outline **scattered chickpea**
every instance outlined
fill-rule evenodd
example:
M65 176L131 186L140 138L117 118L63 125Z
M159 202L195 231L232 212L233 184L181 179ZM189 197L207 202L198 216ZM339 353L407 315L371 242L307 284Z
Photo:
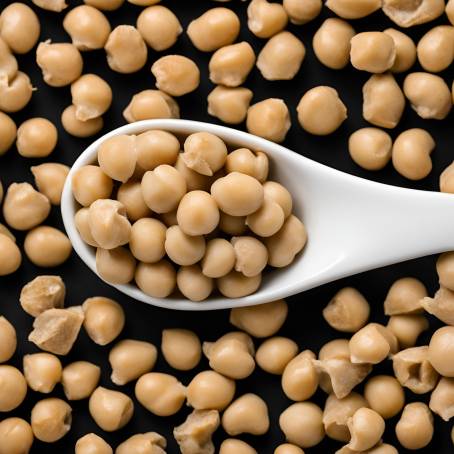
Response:
M96 134L103 128L104 124L103 118L101 117L94 118L90 120L84 121L79 120L76 116L76 106L70 105L62 112L61 119L62 125L66 132L74 136L75 137L84 138L92 136Z
M318 374L312 361L315 359L315 354L309 350L305 350L288 362L284 369L282 375L281 384L285 395L290 399L296 401L308 400L317 390L319 382Z
M68 6L65 2L65 0L32 0L33 3L37 6L48 11L59 12L63 11Z
M31 427L36 438L41 441L48 443L52 443L57 441L64 437L70 430L72 422L72 409L67 403L60 399L56 398L49 398L39 401L33 408L31 414Z
M69 171L69 167L63 164L50 162L31 167L31 171L35 179L35 183L39 191L46 196L52 205L60 205L63 188Z
M222 442L219 450L219 454L257 454L257 451L251 446L243 441L238 439L230 438Z
M338 16L344 19L357 19L365 17L371 14L377 10L381 7L381 0L328 0L325 5L334 12Z
M445 421L449 421L453 416L453 409L452 405L454 393L454 379L446 377L441 377L432 393L430 397L429 406L431 411L438 415Z
M405 28L432 21L444 13L445 3L443 0L424 0L414 3L408 3L404 0L383 0L382 11L394 22L401 27Z
M113 454L113 450L102 438L97 435L93 433L90 433L78 439L75 446L75 454Z
M202 349L200 341L195 333L188 330L180 329L164 329L162 333L161 349L164 357L169 365L174 368L180 370L190 370L196 367L199 362L200 362Z
M14 367L9 365L0 365L0 381L2 385L0 389L0 412L8 412L13 410L19 406L25 399L27 392L27 383L22 373Z
M433 298L424 298L421 302L426 312L433 315L445 323L452 326L454 319L454 311L452 305L454 297L454 292L445 287L441 286L435 294Z
M387 165L391 158L392 146L392 140L389 134L386 132L377 128L367 127L358 130L351 134L348 142L349 152L354 162L366 170L374 171L383 169Z
M415 346L417 339L421 333L429 328L429 324L427 318L422 315L406 314L398 315L391 316L388 322L387 327L396 337L399 343L400 348L403 349Z
M303 450L297 446L289 443L285 443L280 445L274 450L274 454L304 454Z
M116 450L116 454L130 454L140 452L145 452L150 449L157 454L165 453L164 449L166 448L166 442L165 438L155 432L150 432L142 434L137 434L132 436L122 443L118 445ZM130 0L127 0L132 3L134 3Z
M8 151L16 140L17 130L16 124L11 118L11 117L4 113L0 111L0 155L2 155ZM252 98L252 91L251 96Z
M89 5L101 10L112 11L117 9L121 7L123 4L125 0L83 0L85 4Z
M400 419L397 423L395 429L397 437L400 443L404 448L414 450L423 448L429 444L432 439L434 431L433 424L433 416L426 404L419 402L413 402L405 406Z
M385 423L381 415L375 411L365 407L358 409L348 421L348 427L351 434L351 438L348 447L354 451L365 451L371 448L379 442L385 430Z
M244 236L242 237L233 237L231 241L234 249L236 259L235 266L235 270L241 273L247 277L253 277L259 275L265 267L268 261L268 253L266 248L262 242L251 236Z
M438 257L436 264L436 268L439 279L440 285L449 289L450 290L454 290L454 252L445 252Z
M422 282L415 278L409 277L405 277L394 282L389 289L384 302L385 315L412 314L422 313L423 309L421 304L421 300L428 295L426 288Z
M388 70L394 65L396 54L394 40L388 35L382 32L363 32L355 35L351 40L351 51L350 53L352 66L359 70L367 71L371 73L382 73Z
M252 0L247 8L248 24L249 30L255 35L260 38L269 38L284 29L288 21L287 13L282 4L269 3L268 0Z
M454 29L452 26L444 25L440 25L435 27L427 32L420 40L417 47L417 53L418 59L421 65L426 71L435 72L440 72L450 66L454 59Z
M16 76L8 85L7 79L0 79L0 109L3 111L8 113L17 112L23 109L28 104L31 99L34 89L31 83L29 76L23 72L19 71Z
M395 377L384 375L377 375L368 380L365 385L364 391L364 395L371 409L375 411L385 419L391 418L399 413L402 409L405 403L405 398L403 388Z
M20 267L22 260L22 255L20 250L13 239L8 236L4 234L0 234L0 276L8 275L13 273Z
M241 123L245 120L250 102L252 99L253 95L252 91L244 87L225 87L221 85L217 85L210 93L207 98L208 104L208 113L226 123L231 124L237 124Z
M59 359L54 355L47 353L37 353L33 354L25 355L23 359L23 365L24 375L28 385L31 389L38 392L47 394L51 393L57 384L61 381L62 375L62 365Z
M21 418L11 417L2 420L0 423L0 454L28 454L32 446L34 440L34 436L30 424Z
M315 19L320 13L323 5L321 0L310 0L305 2L301 2L297 0L283 0L283 6L286 12L289 17L290 22L297 25L301 25L311 21Z
M17 340L16 331L12 324L4 317L0 315L0 363L8 362L14 354L16 350L17 344Z
M101 372L100 367L85 361L76 361L66 366L62 372L62 378L61 380L66 398L69 400L81 400L90 397L97 386L100 378Z
M394 73L399 73L407 71L414 65L417 56L416 47L412 39L404 33L398 30L392 28L382 31L393 39L396 53L394 63L389 70Z
M454 366L451 362L446 360L446 358L450 358L453 353L454 347L454 327L450 326L445 326L440 328L434 332L429 343L428 358L434 369L444 377L454 377Z
M39 158L46 157L53 151L57 143L57 137L58 135L56 127L48 120L44 118L33 118L21 124L17 131L16 147L20 155L27 157Z

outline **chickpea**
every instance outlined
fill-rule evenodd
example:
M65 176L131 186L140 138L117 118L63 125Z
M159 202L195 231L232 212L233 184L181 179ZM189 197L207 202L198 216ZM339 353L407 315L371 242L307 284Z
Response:
M381 415L375 411L365 407L358 409L348 421L348 427L351 434L351 438L348 447L355 451L365 451L371 448L379 442L385 430L385 423Z
M16 331L12 324L4 317L0 315L0 363L8 361L14 354L16 350L17 344L17 340Z
M239 172L253 177L263 183L266 179L268 175L269 165L268 158L265 153L260 151L254 152L246 148L240 148L233 151L227 155L225 163L226 173Z
M63 11L68 6L65 2L65 0L32 0L33 3L37 6L48 11L59 12Z
M439 279L440 285L450 290L454 290L454 252L445 252L438 257L436 264L436 268Z
M447 85L442 78L436 75L422 72L417 72L408 74L404 81L403 90L412 107L421 118L426 119L432 119L443 120L449 113L452 106L452 99L450 91Z
M338 16L345 19L357 19L365 17L371 14L377 10L381 7L381 0L327 0L326 5L332 11Z
M351 287L345 287L336 293L332 299L323 310L323 316L329 325L336 330L343 332L350 332L355 333L366 324L370 313L370 307L368 302L360 292Z
M22 123L17 132L16 146L20 155L27 157L39 158L48 156L54 149L57 143L57 137L58 135L56 127L48 120L44 118L33 118Z
M25 355L23 359L23 365L24 375L28 385L33 390L42 393L50 393L60 381L62 376L62 366L60 360L54 355L47 353L37 353L33 354Z
M101 10L112 11L117 9L121 7L123 4L125 0L83 0L85 4L90 5L96 8Z
M163 329L162 334L161 349L164 357L168 364L175 369L185 371L195 368L200 361L201 357L202 349L200 341L196 334L191 331L183 329Z
M146 342L135 340L125 339L116 344L111 350L109 354L109 361L112 368L112 372L111 379L113 383L119 386L124 385L152 370L156 362L157 356L157 349L153 344Z
M121 184L117 193L117 199L125 208L128 219L132 221L137 221L142 218L146 218L151 215L151 211L145 203L142 193L140 181L128 181L128 182Z
M432 439L434 431L432 414L426 404L421 402L412 402L414 403L407 404L403 410L401 417L397 424L395 429L397 437L400 443L404 448L414 450L423 448L429 444Z
M10 82L16 77L18 70L18 65L17 61L15 57L12 53L7 43L0 37L0 75L7 80L5 82Z
M297 446L289 443L285 443L280 445L274 450L274 454L304 454L303 450Z
M449 193L454 193L454 181L453 177L454 173L454 166L452 162L448 167L446 167L440 175L439 182L440 191L442 192Z
M158 454L163 453L166 446L166 442L165 438L155 432L150 432L142 434L137 434L132 436L118 446L116 450L116 454L138 454L151 450L150 452L154 452ZM129 0L129 2L134 3Z
M187 29L187 33L194 46L199 50L206 52L212 52L222 47L233 43L236 39L240 30L240 21L237 15L231 10L227 8L220 7L210 9L190 23Z
M156 80L156 87L159 89L172 96L181 96L196 90L200 82L200 72L196 64L190 59L181 55L167 55L155 61L150 69Z
M110 68L114 71L125 74L133 73L139 71L146 64L148 52L145 42L137 29L130 25L119 25L110 33L104 48L107 54L107 62Z
M112 179L103 172L100 167L93 165L87 165L82 167L81 167L73 174L72 181L72 189L75 199L82 205L88 207L94 202L99 199L107 199L111 195L113 187Z
M393 283L388 292L384 302L385 315L413 314L422 313L423 309L421 303L422 299L428 296L427 290L422 282L415 278L410 277L406 277L397 280Z
M262 279L261 274L252 277L248 277L241 273L232 270L230 273L218 279L217 282L218 289L223 296L230 298L240 298L254 293L259 287Z
M66 132L76 137L83 138L89 137L95 135L103 128L104 122L102 117L98 117L90 120L84 121L77 119L76 114L76 106L70 104L62 113L61 119L62 125Z
M38 17L30 7L20 2L16 2L10 4L4 8L0 16L0 36L15 54L24 54L30 51L36 44L39 38L40 32L40 23Z
M394 40L388 35L382 32L365 32L356 34L351 40L351 50L350 55L352 65L357 69L374 73L383 73L392 67L394 63L396 55Z
M377 126L391 129L397 126L403 113L405 105L405 99L401 89L395 80L392 74L387 73L385 74L373 74L363 87L363 116L365 120Z
M72 409L67 403L60 399L56 398L49 398L39 401L33 408L31 414L31 427L36 438L41 441L48 443L52 443L57 441L64 437L70 430L72 422Z
M229 436L235 436L243 433L247 433L255 435L260 435L264 434L268 431L270 424L267 405L257 394L247 393L238 398L229 405L224 412L222 418L222 426Z
M106 140L99 146L98 153L98 159L100 167L106 175L115 180L126 182L132 177L136 166L137 158L136 145L135 147L136 138L135 136L127 135L117 135Z
M45 163L40 165L31 167L31 171L35 179L35 183L39 191L46 196L52 205L60 205L63 188L67 176L69 172L69 167L63 164L57 163Z
M282 375L291 361L295 358L298 352L298 345L292 340L288 338L276 336L266 340L261 344L256 353L256 362L262 369L271 374Z
M317 135L327 135L332 133L339 128L342 123L347 117L347 109L339 97L337 92L334 88L326 86L318 86L307 91L301 99L297 107L298 117L299 122L303 129L312 134Z
M349 63L350 59L351 40L355 35L355 31L351 25L339 18L327 18L322 24L313 37L312 43L314 52L319 61L324 65L332 69L342 69Z
M158 165L154 170L147 171L144 175L141 182L142 192L145 202L150 209L157 213L165 213L177 208L178 204L185 194L187 189L186 182L183 176L179 171L167 164Z
M453 410L452 405L454 393L454 380L451 378L442 377L439 381L437 385L431 395L430 399L429 406L432 411L440 416L444 421L448 421L452 418L453 414Z
M454 4L452 0L448 0L447 4L446 2L445 12L447 16L450 23L453 24L454 22Z
M253 48L245 41L223 47L217 50L212 56L209 62L209 75L210 79L213 83L223 85L227 87L237 87L245 82L246 78L253 68L256 58Z
M145 170L153 170L160 165L166 164L170 165L174 165L179 155L180 145L178 139L173 135L165 131L157 130L152 130L142 133L136 137L137 161L138 165Z
M426 71L435 72L440 72L450 66L454 59L454 28L451 26L444 25L442 26L436 26L425 34L418 43L417 50L418 59L421 65Z
M162 0L126 0L130 3L139 6L150 6L160 2Z
M165 93L159 90L144 90L133 96L130 102L123 112L124 118L130 123L137 121L148 119L167 118L179 118L180 116L178 103L174 99ZM148 131L140 135L145 135L149 133L158 132L165 132L163 131Z
M284 212L286 220L292 211L292 199L291 195L287 189L279 183L272 181L266 181L263 185L264 192L265 198L268 198L274 201L280 206Z
M298 72L304 59L306 51L303 43L295 36L291 32L283 31L272 37L262 49L257 58L257 66L264 78L268 80L292 80Z
M450 326L445 326L435 331L429 343L428 358L430 362L437 372L446 377L454 377L454 365L446 358L450 358L453 353L454 343L453 341L454 337L454 327Z
M347 424L348 421L358 409L369 406L366 400L362 395L352 391L349 395L341 399L338 399L335 394L330 394L326 400L323 415L323 422L325 430L327 436L335 440L348 443L350 440L350 433Z
M233 237L231 241L234 249L236 259L235 266L235 270L243 274L248 277L253 277L258 275L262 272L266 265L268 260L268 253L266 247L260 241L253 237L249 236L244 236L242 237Z
M415 346L418 337L421 333L429 328L428 320L422 315L402 314L404 315L395 315L390 317L387 327L396 337L399 343L401 349L407 348Z
M16 241L16 239L12 232L3 224L0 223L0 234L2 234L6 236L10 239L15 243Z
M403 408L405 401L405 396L401 385L396 378L384 375L377 375L368 380L364 389L364 395L371 409L375 411L385 419L391 418L399 413Z
M243 441L236 439L230 438L223 441L220 447L219 454L257 454L257 451L251 446Z
M102 438L92 432L80 438L76 443L75 448L75 454L113 454L113 450Z
M205 300L211 294L214 285L212 279L203 274L199 265L191 265L189 266L182 266L178 271L176 277L177 286L181 293L187 298L192 301L197 301L197 302Z
M112 432L120 429L128 423L132 417L134 412L134 405L132 400L125 394L118 391L110 390L99 386L92 394L89 400L89 410L90 414L98 426L106 432Z
M212 278L218 278L226 275L233 269L235 262L235 253L231 243L224 239L218 238L209 241L206 245L205 253L201 263L203 275Z
M97 386L100 378L101 372L100 367L89 362L83 361L77 361L68 365L63 369L61 381L64 389L65 395L68 400L81 400L90 397Z
M319 381L318 375L312 361L316 357L311 350L305 350L289 361L283 370L281 382L283 391L288 398L295 401L300 401L309 399L317 390ZM257 362L259 363L259 358L257 358Z
M432 21L444 13L445 4L443 0L425 0L409 3L404 0L383 0L382 10L391 20L401 27L405 28Z
M374 171L383 169L391 159L392 140L388 133L377 128L367 127L356 131L349 137L349 152L354 162L364 169Z
M302 448L308 448L316 445L321 442L325 435L322 419L323 414L321 409L316 404L309 402L300 402L291 405L279 416L279 425L284 434L287 441L296 445Z
M250 102L253 96L253 92L247 88L243 87L225 87L219 84L208 96L208 114L213 116L228 124L238 124L243 122L246 117Z
M204 255L206 248L204 236L190 236L183 232L181 228L177 225L168 228L166 232L166 237L164 247L169 258L175 263L179 265L186 266L192 265L200 261Z
M255 35L260 38L269 38L282 30L287 26L288 18L286 11L282 5L271 3L266 0L252 0L247 8L248 24L249 30Z
M100 49L104 48L109 35L111 31L111 27L109 21L103 13L94 7L87 5L80 5L67 13L63 21L63 26L65 30L70 36L73 44L81 51L87 51Z
M0 393L0 412L8 412L13 410L19 406L24 401L27 391L27 383L21 372L13 366L5 365L0 365L0 380L1 384Z
M76 213L74 217L75 226L80 236L84 242L91 246L95 247L99 246L94 239L91 233L88 220L89 218L89 208L80 208Z
M14 142L15 142L17 133L17 128L15 122L6 114L0 111L0 155L2 155L8 151L11 147ZM252 91L251 96L252 98Z
M4 234L0 234L0 276L8 275L13 273L21 266L22 258L21 251L15 243L15 241L8 236Z
M453 300L454 296L454 292L445 287L441 286L432 299L427 297L421 300L422 305L427 312L435 316L440 320L447 324L452 326L454 321ZM416 320L414 330L416 331L414 336L417 336L425 327L427 330L427 326L423 325L421 321L422 326L416 325Z
M394 63L389 70L394 73L399 73L404 72L410 69L414 64L416 60L416 47L413 41L410 37L398 30L392 28L388 28L382 32L393 38L395 49L395 58Z
M284 141L287 133L290 128L291 124L288 108L282 99L274 98L268 98L249 107L247 114L246 125L247 129L250 133L278 143Z
M0 422L0 454L29 454L34 438L31 427L28 422L22 419L14 417L9 417Z
M162 259L165 254L165 250L164 246L166 235L166 226L158 220L150 218L141 218L132 225L131 234L129 241L129 245L134 257L140 261L150 263L156 262Z
M233 398L235 393L235 382L232 380L221 375L214 371L209 370L201 372L194 377L188 385L186 389L187 404L197 410L223 410L229 405Z
M210 367L219 373L233 379L243 379L251 375L255 368L254 353L255 353L253 341L249 335L241 332L232 332L220 337L216 342L204 342L203 346L203 350L209 361Z
M173 267L167 260L164 259L153 264L145 263L139 263L135 273L135 280L138 287L147 295L157 298L164 298L170 295L173 291L176 285L176 273Z
M397 340L392 332L384 326L377 323L369 323L353 335L349 342L350 355L352 363L360 364L362 363L377 364L381 362L389 355L397 352L398 345Z
M136 269L136 262L133 256L129 250L123 247L119 247L114 249L109 250L103 249L98 247L96 253L96 268L97 272L102 279L113 284L127 284L133 279Z
M220 217L219 226L218 226L221 230L223 232L230 235L237 236L241 235L246 232L247 227L245 223L247 217L233 216L229 215L223 212L220 212Z
M9 84L4 77L0 82L0 109L8 113L20 111L28 104L32 96L34 89L28 76L28 75L20 71L18 71L16 76Z
M297 25L301 25L311 21L315 19L320 13L322 8L322 0L310 0L305 2L301 2L297 0L283 0L283 6L286 12L289 17L290 22Z

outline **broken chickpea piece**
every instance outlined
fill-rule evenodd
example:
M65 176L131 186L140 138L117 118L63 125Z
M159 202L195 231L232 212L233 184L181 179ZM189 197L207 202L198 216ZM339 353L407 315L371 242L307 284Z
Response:
M22 288L20 296L20 303L25 312L35 317L39 316L43 312L49 309L56 308L63 308L66 291L65 285L60 276L45 275L41 275L29 282Z

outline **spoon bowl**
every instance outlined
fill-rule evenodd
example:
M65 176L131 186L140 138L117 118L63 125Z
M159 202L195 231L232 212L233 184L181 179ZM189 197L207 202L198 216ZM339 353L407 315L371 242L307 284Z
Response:
M113 136L123 134L139 134L151 129L162 129L181 137L197 132L204 131L217 135L231 147L244 147L265 152L270 160L270 179L281 183L292 193L294 213L304 221L308 234L308 242L302 253L298 254L292 264L282 269L274 269L264 273L262 285L255 293L245 297L231 299L216 294L201 302L192 302L181 297L172 296L164 299L150 297L134 285L113 285L118 290L139 301L164 308L182 310L210 310L255 305L281 299L332 281L358 273L410 259L454 249L454 195L407 189L374 182L341 172L306 158L282 146L244 132L217 125L187 120L163 119L159 120L147 120L126 125L112 131L98 139L81 154L71 168L63 190L61 208L64 225L75 251L91 270L96 273L95 249L84 243L75 226L74 216L79 207L72 194L72 176L82 166L96 162L98 149L101 143Z

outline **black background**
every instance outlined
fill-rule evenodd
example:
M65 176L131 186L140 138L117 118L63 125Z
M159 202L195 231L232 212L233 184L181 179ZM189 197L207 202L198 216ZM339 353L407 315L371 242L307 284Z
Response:
M413 183L398 175L390 166L377 173L363 171L352 162L347 152L347 138L353 131L367 125L361 115L362 98L360 89L369 75L349 67L339 72L324 67L315 59L311 44L312 36L325 18L333 15L325 7L320 17L309 24L301 26L288 25L288 29L301 38L306 46L307 54L301 69L293 81L270 82L263 79L257 69L253 70L245 84L254 91L253 103L269 97L283 98L290 109L293 124L284 145L308 157L344 171L385 183L422 189L438 190L438 175L454 158L452 129L453 113L445 121L426 121L421 119L407 106L401 122L391 133L394 138L401 131L411 127L424 127L432 133L437 143L433 156L434 170L424 181ZM422 279L431 293L436 289L435 257L428 257L366 273L336 282L288 299L290 307L289 317L280 334L296 339L302 349L310 348L316 351L327 341L340 336L323 321L320 311L337 290L346 285L354 286L364 293L372 307L371 320L385 322L382 304L388 288L395 279L410 275ZM79 305L89 296L102 295L114 298L122 304L127 314L127 323L121 337L147 340L159 345L162 327L183 327L195 330L202 340L213 340L233 328L228 323L228 311L185 313L154 308L127 298L100 281L74 254L63 266L49 273L61 274L67 286L67 305ZM36 441L31 453L71 453L78 438L91 431L99 434L114 447L132 434L156 430L168 439L168 453L179 453L172 436L172 428L182 422L190 410L185 408L172 418L159 418L149 413L136 402L134 417L125 428L115 433L105 433L95 425L88 412L86 401L73 402L73 429L59 442L49 445ZM57 89L47 86L43 81L33 52L18 57L20 69L29 74L37 90L28 106L13 117L18 123L35 116L45 116L59 127L59 142L56 150L47 160L62 162L70 165L94 138L86 140L73 138L64 132L60 123L61 111L71 103L69 87ZM349 118L336 133L325 138L310 136L299 127L296 118L296 106L302 94L311 87L323 84L334 86L349 109ZM149 60L144 69L134 75L122 75L109 70L103 50L84 54L85 72L98 73L111 84L114 94L113 106L106 115L104 133L125 123L121 113L134 93L154 86L154 79L149 70L152 63L160 55L153 51L149 51ZM21 287L36 276L50 272L36 267L25 259L20 270L11 276L0 278L0 313L8 318L17 328L19 344L11 363L20 368L22 355L38 350L27 339L33 319L21 310L18 299ZM244 436L260 453L270 454L284 439L277 422L280 414L291 402L282 394L279 377L269 375L256 370L251 377L237 383L237 396L250 390L265 398L270 407L271 430L262 437ZM206 97L214 86L209 82L207 68L210 54L197 51L183 32L174 48L166 52L184 54L195 60L201 69L201 85L196 91L179 99L182 118L218 122L206 113ZM109 348L96 346L83 331L69 356L62 358L63 364L82 359L91 361L102 366L102 386L116 388L109 380L110 371L107 359ZM43 161L22 158L12 148L0 161L0 176L5 186L15 181L33 181L28 167ZM212 1L164 0L163 4L169 7L176 13L185 29L190 21L211 7L221 5ZM42 27L40 40L70 41L62 27L63 15L44 11L27 2L39 15ZM451 426L435 416L435 434L432 442L422 453L444 453L453 452L449 434ZM126 3L118 11L106 13L113 27L120 24L134 24L141 8ZM235 1L226 4L239 14L243 25L239 40L248 40L258 52L265 42L253 36L246 27L246 3ZM394 25L380 11L353 24L357 31L382 30ZM28 419L33 405L44 396L30 391L21 407L7 416L20 416ZM435 22L413 28L407 32L417 41L431 26L448 22L444 16ZM332 453L341 446L326 438L320 445L307 451L315 453ZM384 440L395 445L402 453L394 434L395 418L388 421ZM62 227L59 209L54 207L47 224ZM174 373L160 356L155 370ZM195 372L176 374L186 385ZM220 428L214 437L217 447L226 436ZM379 373L392 371L389 362L376 368ZM452 68L442 74L449 85L453 80ZM325 396L320 390L313 400L323 406ZM52 395L63 397L61 387L57 386ZM204 358L196 371L207 369L207 363ZM132 396L134 384L122 388ZM421 336L419 344L428 343L428 334ZM422 399L407 392L408 401ZM23 234L17 232L18 242L22 243ZM1 7L13 2L1 0ZM71 7L82 2L69 1ZM431 324L436 327L438 322L431 318ZM400 84L404 77L398 74L397 78ZM421 70L417 64L413 70Z

